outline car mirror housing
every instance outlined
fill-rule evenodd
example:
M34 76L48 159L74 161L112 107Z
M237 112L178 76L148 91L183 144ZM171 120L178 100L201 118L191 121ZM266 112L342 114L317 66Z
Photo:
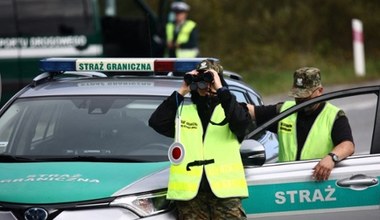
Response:
M245 139L241 144L240 151L244 167L245 166L260 166L264 164L266 159L265 150L264 146L259 142L255 140L251 139Z

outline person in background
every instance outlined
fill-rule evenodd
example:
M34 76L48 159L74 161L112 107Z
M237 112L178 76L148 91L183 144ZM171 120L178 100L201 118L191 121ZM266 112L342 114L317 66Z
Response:
M167 57L188 58L193 58L199 56L198 41L198 32L197 25L194 21L187 19L190 8L188 4L184 2L176 1L171 4L171 9L175 14L175 21L166 23L166 40L167 48L166 55Z
M179 219L193 220L226 219L230 220L239 219L246 219L246 215L242 207L241 199L249 196L240 151L240 143L245 137L246 129L252 121L245 103L237 103L235 96L231 94L226 83L223 78L223 68L218 62L211 60L204 60L197 66L196 70L186 74L180 88L172 93L166 100L162 102L149 119L149 125L160 134L175 138L173 146L178 145L178 151L169 149L169 158L182 158L182 160L172 161L168 186L167 199L174 200L179 212ZM190 92L192 104L183 104L184 98Z
M275 126L271 128L272 132L278 133L279 145L279 162L321 158L318 164L314 167L313 178L319 181L327 180L332 170L338 162L354 153L355 148L350 125L344 111L328 102L324 102L313 105L307 107L302 110L283 119ZM304 67L294 71L293 86L288 95L294 97L295 101L289 101L278 103L274 105L255 106L249 104L248 108L251 115L258 125L262 124L280 113L293 106L322 95L323 91L320 70L314 67Z

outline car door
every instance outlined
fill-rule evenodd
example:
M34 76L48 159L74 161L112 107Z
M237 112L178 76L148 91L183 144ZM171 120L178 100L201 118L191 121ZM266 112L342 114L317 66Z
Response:
M269 126L277 122L283 118L311 104L327 101L332 103L344 110L349 120L353 133L355 145L355 154L338 163L332 172L328 180L318 182L312 179L313 168L320 160L309 160L279 163L267 163L259 167L246 167L246 176L249 187L249 197L243 200L243 205L249 219L274 219L278 220L285 219L338 219L351 220L364 219L368 220L379 219L380 213L380 188L379 184L380 170L380 148L379 99L379 86L372 86L338 91L323 95L296 106L282 113L251 132L248 136L253 137L258 133L263 131Z

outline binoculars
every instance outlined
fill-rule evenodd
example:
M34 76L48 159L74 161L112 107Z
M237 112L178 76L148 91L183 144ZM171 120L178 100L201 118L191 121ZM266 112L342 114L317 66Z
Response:
M208 72L207 70L202 70L204 71L198 71L198 73L197 75L189 74L190 73L185 74L184 79L185 83L190 86L190 90L192 91L196 91L198 88L201 89L206 89L207 87L207 83L212 83L214 79L213 76L212 72Z

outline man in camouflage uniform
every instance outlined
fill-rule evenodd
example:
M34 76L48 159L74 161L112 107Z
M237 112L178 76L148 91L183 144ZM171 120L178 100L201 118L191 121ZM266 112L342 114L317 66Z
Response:
M314 167L313 178L319 181L323 180L327 180L336 163L354 153L354 144L350 125L345 114L342 110L328 102L323 102L308 106L280 121L277 125L273 126L270 130L278 134L279 142L279 162L313 159L321 159L319 163ZM320 69L313 67L304 67L295 71L293 77L293 86L288 95L294 97L295 101L287 101L279 103L275 105L259 106L248 105L251 116L256 122L259 125L274 117L280 113L293 106L322 95L323 89L321 81Z

